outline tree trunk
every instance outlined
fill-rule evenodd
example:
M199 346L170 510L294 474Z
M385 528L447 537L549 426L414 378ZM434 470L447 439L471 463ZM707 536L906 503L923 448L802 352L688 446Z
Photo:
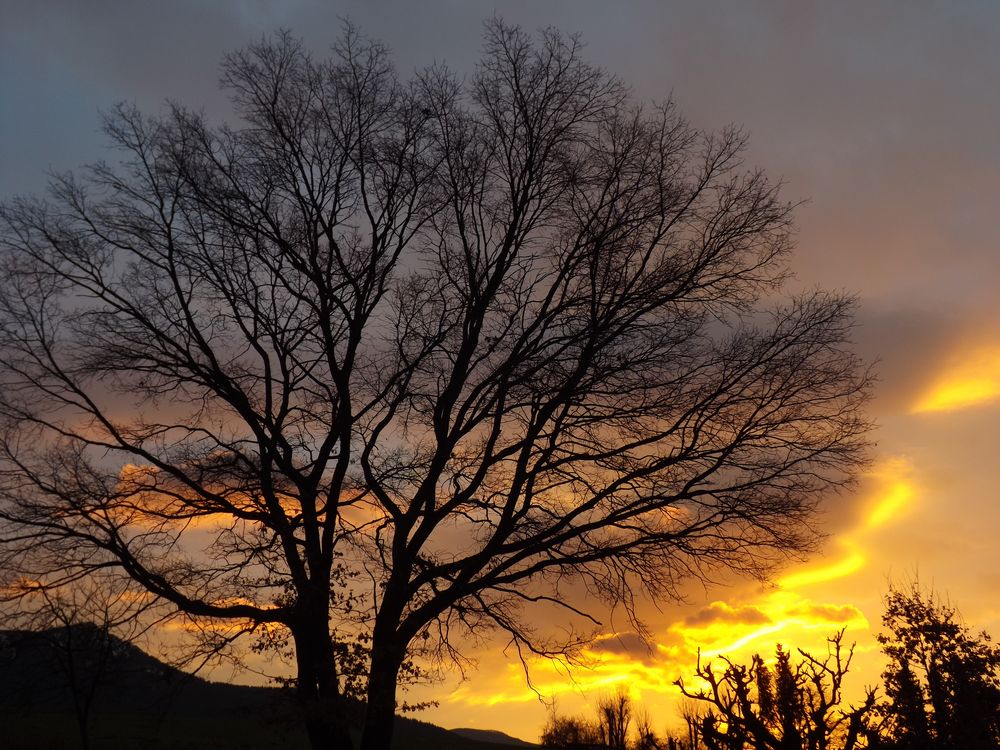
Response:
M393 645L386 647L384 643L377 647L373 647L367 694L367 701L360 750L389 750L393 738L398 674L401 665L403 649ZM372 640L374 645L379 640Z
M310 744L312 750L353 750L345 701L340 692L325 610L322 621L304 622L292 630L296 649L297 675L297 694Z

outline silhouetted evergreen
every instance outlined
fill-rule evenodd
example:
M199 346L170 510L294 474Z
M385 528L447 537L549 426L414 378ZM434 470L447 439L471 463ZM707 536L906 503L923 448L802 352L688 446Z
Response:
M948 747L969 750L992 750L1000 746L1000 650L985 632L975 634L959 620L956 609L940 601L931 593L923 593L916 583L905 590L891 588L887 596L883 622L886 632L878 638L890 662L884 674L886 701L882 709L891 747L900 750L943 750Z

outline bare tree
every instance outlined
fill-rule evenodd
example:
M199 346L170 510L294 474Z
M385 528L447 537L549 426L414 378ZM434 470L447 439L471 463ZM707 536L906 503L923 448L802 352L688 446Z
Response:
M842 645L844 630L828 640L828 652L822 660L799 648L801 660L793 666L788 653L778 646L773 677L761 658L755 655L749 667L724 659L725 669L721 673L714 670L710 662L697 664L696 676L708 686L698 690L688 689L681 678L676 683L685 697L710 707L702 721L700 737L711 750L752 748L756 750L852 750L866 746L866 722L875 707L876 691L870 688L860 706L842 707L843 680L848 671L853 654L853 646L846 650Z
M448 656L468 628L498 627L524 652L551 653L567 648L531 631L520 609L540 603L592 618L561 592L565 582L581 579L606 602L630 607L638 591L670 597L679 581L725 568L762 575L776 562L811 546L810 515L824 494L849 482L865 455L867 376L849 348L852 300L819 292L778 303L790 241L790 208L763 173L745 169L740 131L698 132L670 105L640 108L619 81L581 60L578 40L545 30L537 41L500 21L489 23L480 65L467 80L435 67L402 84L379 46L348 30L330 60L314 60L287 34L228 56L222 77L243 121L217 129L177 105L153 119L122 106L106 127L123 161L54 180L49 200L19 199L2 208L3 279L0 295L0 514L6 565L41 579L52 571L116 565L155 596L191 617L288 632L295 648L297 687L314 747L350 747L344 691L353 678L365 695L362 749L389 747L401 667L407 657ZM341 672L337 645L359 643L365 658L360 675Z
M0 589L0 624L5 629L16 631L22 640L40 640L44 645L42 656L53 664L49 676L61 677L65 685L49 685L54 689L66 688L70 699L81 745L86 750L92 746L92 723L102 692L113 678L123 676L119 662L123 645L139 641L158 620L147 615L151 599L129 579L114 575L94 573L84 579L56 585L22 579L10 582Z
M649 713L643 710L636 715L634 703L626 690L620 688L613 693L600 697L595 706L595 721L589 721L584 718L560 716L554 713L550 714L541 737L541 744L548 748L560 748L564 750L658 750L662 743L653 730ZM630 735L635 737L630 743Z
M681 718L684 722L687 735L686 740L688 750L696 750L702 746L700 738L700 732L707 710L702 702L691 699L684 699L679 706L679 713Z
M632 725L633 707L629 694L623 689L618 689L615 693L602 697L597 704L597 728L602 746L612 750L628 750L630 730Z
M659 738L653 728L653 723L649 713L645 710L641 710L636 719L634 750L666 750L674 740L670 737Z

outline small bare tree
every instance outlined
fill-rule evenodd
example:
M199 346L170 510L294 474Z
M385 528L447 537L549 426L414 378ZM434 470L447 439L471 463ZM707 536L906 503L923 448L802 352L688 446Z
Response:
M51 662L52 669L48 676L62 678L64 684L50 685L55 690L65 688L70 698L82 749L92 748L92 722L103 692L112 680L123 676L120 661L124 644L137 643L158 620L147 612L152 599L130 579L96 572L81 580L63 581L55 585L17 578L0 589L0 627L16 632L18 638L42 641L45 660Z
M701 738L701 729L707 709L702 702L690 699L682 700L679 706L679 714L685 725L686 735L686 746L688 750L697 750L702 747Z
M0 535L5 565L42 579L56 571L115 565L158 599L190 617L287 632L294 646L297 687L314 747L350 748L346 688L356 683L366 702L361 747L389 747L402 667L408 655L431 658L454 652L458 632L492 626L507 632L518 649L550 654L566 649L531 632L519 610L540 603L587 615L561 588L580 578L607 603L630 607L638 590L669 597L683 579L725 568L762 575L779 559L811 548L810 514L824 495L850 481L865 455L867 376L849 348L852 300L818 292L780 303L792 212L763 173L744 168L744 138L735 128L706 134L689 126L671 105L640 108L618 80L581 60L578 41L547 30L538 41L499 21L488 24L482 61L467 80L436 67L400 83L382 47L349 30L329 60L315 60L286 34L228 56L222 77L243 121L218 129L178 106L153 119L122 106L106 128L123 161L54 179L49 200L19 199L0 208ZM359 669L345 673L337 657L346 641L362 649Z
M641 710L636 718L635 731L635 740L633 746L634 750L667 750L669 744L675 740L669 737L660 738L656 735L650 715L647 710Z
M597 726L601 745L609 750L628 750L629 740L633 716L633 706L629 694L622 688L617 691L598 700L597 707Z

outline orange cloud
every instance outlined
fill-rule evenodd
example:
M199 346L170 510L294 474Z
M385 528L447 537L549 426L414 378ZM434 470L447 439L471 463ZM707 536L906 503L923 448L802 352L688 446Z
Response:
M221 504L206 502L181 483L153 466L126 463L119 469L117 489L122 498L113 509L121 521L135 526L212 531L230 527L234 517L230 509ZM231 488L221 482L205 486L222 496L232 509L249 513L258 513L264 511L264 502L260 497L237 488ZM278 499L283 510L291 517L302 511L295 498L287 495L279 495Z
M804 602L788 610L789 614L813 620L836 625L846 624L863 617L859 610L852 605L815 604L811 602Z
M632 659L648 662L654 654L653 648L640 634L633 632L626 632L622 633L614 633L598 636L590 646L590 652L604 654L613 654L627 656Z
M1000 346L993 345L980 347L964 353L950 364L912 408L914 414L956 410L989 403L1000 399Z

